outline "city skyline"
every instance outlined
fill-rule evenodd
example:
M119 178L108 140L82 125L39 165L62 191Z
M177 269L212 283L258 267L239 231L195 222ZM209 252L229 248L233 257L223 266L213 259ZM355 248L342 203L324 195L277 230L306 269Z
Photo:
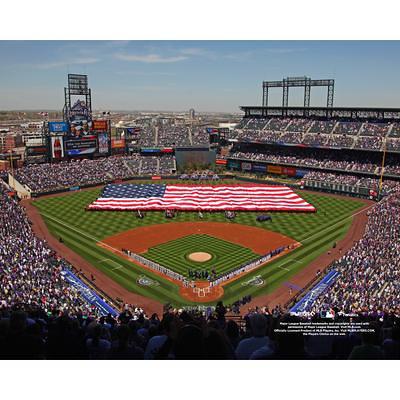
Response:
M87 73L92 91L93 109L145 111L183 111L193 108L198 112L239 112L240 105L261 105L261 84L263 80L279 80L287 76L309 76L314 79L335 78L335 106L386 107L399 107L400 81L397 76L397 66L400 60L400 41L1 41L0 52L3 62L0 66L0 110L16 110L61 109L64 102L63 88L67 83L67 73ZM325 105L326 90L312 88L311 96L311 106ZM302 105L303 93L301 89L291 90L289 105ZM271 90L270 105L280 105L281 89Z

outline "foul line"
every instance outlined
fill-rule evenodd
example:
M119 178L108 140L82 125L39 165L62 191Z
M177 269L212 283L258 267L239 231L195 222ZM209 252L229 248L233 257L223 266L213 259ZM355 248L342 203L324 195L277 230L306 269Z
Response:
M109 245L95 237L76 228L54 217L44 213L42 213L42 215L58 223L63 226L68 228L76 232L81 235L86 237L94 241L102 244L102 246L107 247L114 251L118 252L118 253L123 255L125 254L121 251Z
M117 265L117 267L112 268L111 271L116 270L122 268L123 268L123 266L115 261L111 259L107 258L97 261L100 263L107 262L105 261L110 262Z
M316 236L319 236L322 232L326 231L339 224L342 223L348 219L350 219L359 214L365 212L378 203L375 203L355 213L350 215L343 218L337 222L323 229L300 241L300 243L302 243L306 242Z

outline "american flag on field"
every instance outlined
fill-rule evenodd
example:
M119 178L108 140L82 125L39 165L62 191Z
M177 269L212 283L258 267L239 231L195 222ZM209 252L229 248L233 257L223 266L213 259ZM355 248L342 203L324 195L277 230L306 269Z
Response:
M315 212L315 208L286 186L248 185L220 185L216 186L206 185L180 185L158 184L110 184L105 186L100 197L89 206L89 210L155 210L212 211L241 211L292 211Z

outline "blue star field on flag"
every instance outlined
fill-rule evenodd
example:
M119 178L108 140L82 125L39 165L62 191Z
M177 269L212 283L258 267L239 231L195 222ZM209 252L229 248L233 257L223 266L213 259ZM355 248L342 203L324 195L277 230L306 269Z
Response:
M102 193L101 198L142 198L159 197L163 197L166 189L166 185L162 184L158 185L150 184L110 184L105 187Z

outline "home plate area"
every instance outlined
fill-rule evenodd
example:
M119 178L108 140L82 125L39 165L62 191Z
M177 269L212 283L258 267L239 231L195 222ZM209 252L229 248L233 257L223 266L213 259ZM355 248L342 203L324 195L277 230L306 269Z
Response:
M113 249L138 266L175 283L180 287L179 292L182 298L196 302L209 302L221 298L224 292L223 286L267 263L274 258L287 253L298 247L299 243L288 237L274 232L259 228L236 224L213 222L184 222L176 223L172 222L164 224L142 227L127 231L107 238L97 244L108 249Z

